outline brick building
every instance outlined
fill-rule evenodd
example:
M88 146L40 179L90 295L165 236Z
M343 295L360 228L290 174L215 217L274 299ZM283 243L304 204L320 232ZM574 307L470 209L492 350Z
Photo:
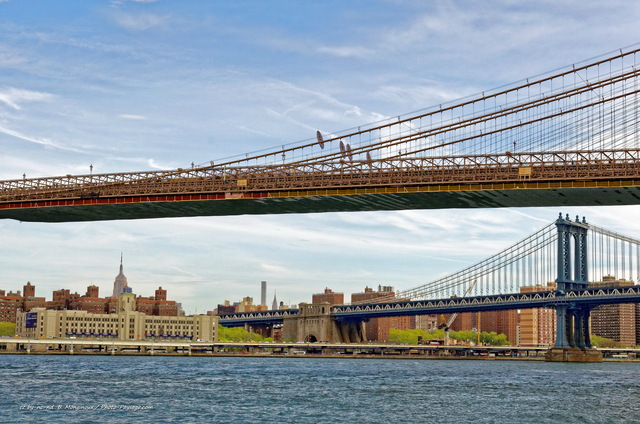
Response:
M429 315L421 315L415 316L415 328L420 329L425 331L429 331L434 330L438 328L440 323L439 316L435 314Z
M552 346L555 342L556 333L555 310L547 308L536 308L532 309L522 309L520 315L520 341L519 345L535 347L542 346ZM538 285L521 287L520 293L529 293L547 291L555 291L556 287L555 283L548 283L546 286Z
M36 307L45 307L46 301L44 297L35 297L35 286L28 282L23 287L22 293L19 291L6 293L6 290L0 290L0 322L16 322L16 314L20 311L27 311Z
M137 310L148 315L161 316L176 316L180 314L179 307L176 302L167 300L167 291L161 287L155 290L155 296L151 297L143 297L139 296L136 300Z
M516 346L519 342L519 335L520 315L518 310L505 310L503 311L486 311L478 313L474 312L470 312L460 313L451 325L451 330L456 331L463 331L478 330L481 332L495 332L499 334L505 334L509 343ZM450 318L447 315L446 319Z
M229 300L225 300L223 304L218 304L218 305L215 311L211 311L206 314L210 315L222 315L231 314L236 312L236 308L235 305L232 305Z
M325 288L324 292L312 295L312 304L324 303L328 303L331 305L339 305L344 304L344 293L334 293L330 288Z
M253 297L244 297L241 302L234 303L235 312L246 312L265 311L269 308L265 305L253 305Z
M225 300L223 304L218 304L216 309L212 311L208 311L206 315L223 315L244 312L266 311L269 310L267 305L253 305L253 297L245 297L239 302L234 302L232 305L229 300Z
M487 311L479 313L460 313L450 328L455 331L466 330L478 330L482 332L493 332L506 335L507 339L512 345L533 346L551 346L555 341L555 311L551 309L540 308L533 309L494 311ZM541 291L555 291L555 283L550 283L546 285L529 286L521 288L521 293L527 293Z
M365 336L367 340L374 341L389 341L389 330L392 328L402 330L407 330L415 327L415 317L411 316L398 316L394 317L389 317L373 318L365 323ZM374 291L372 288L366 287L363 293L355 293L351 295L351 303L383 301L387 298L395 296L395 294L392 286L378 286L378 291Z
M0 321L7 322L16 322L16 314L20 311L27 312L35 308L42 308L50 310L75 310L84 311L94 314L108 314L115 313L119 294L132 292L123 273L123 266L121 261L119 273L114 282L113 292L118 292L118 295L104 298L99 297L99 287L95 285L88 286L85 294L71 293L69 289L62 289L53 291L52 300L48 301L43 297L35 297L35 286L28 282L23 288L23 295L20 291L7 293L0 289ZM177 316L182 314L179 304L175 301L167 299L167 290L160 287L155 291L155 296L146 297L138 296L136 300L136 307L145 314L151 316Z
M633 303L620 304L602 305L595 308L591 311L591 333L603 337L623 343L630 347L635 347L638 340L637 316L638 312L637 304ZM621 279L617 279L612 276L605 276L601 282L594 282L589 285L590 288L599 288L626 287L635 285L632 281Z
M495 332L499 334L505 334L510 344L515 345L519 343L519 330L518 332L521 317L517 310L505 310L501 311L485 311L480 314L480 322L479 327L481 332Z

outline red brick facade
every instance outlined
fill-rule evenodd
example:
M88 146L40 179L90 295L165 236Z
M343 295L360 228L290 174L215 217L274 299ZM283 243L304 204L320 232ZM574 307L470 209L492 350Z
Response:
M331 305L339 305L344 304L344 293L334 293L330 288L325 288L324 293L312 294L312 304L324 303L328 303Z
M105 314L114 313L117 299L111 298L99 298L99 288L94 285L89 286L85 295L81 295L77 293L72 293L67 289L55 290L52 295L52 300L48 301L43 297L35 297L35 286L29 282L24 287L23 296L19 291L6 293L4 290L0 290L0 322L15 322L17 311L27 312L36 307L57 310L81 310L97 314ZM167 291L161 287L155 291L157 297L144 297L138 296L136 300L137 310L151 316L179 316L179 307L176 301L167 300Z

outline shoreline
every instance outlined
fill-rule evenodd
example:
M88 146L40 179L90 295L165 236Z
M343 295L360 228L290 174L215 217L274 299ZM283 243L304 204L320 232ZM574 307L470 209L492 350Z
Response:
M109 352L63 352L57 351L35 352L22 352L24 351L4 352L0 351L0 355L27 355L46 356L50 355L65 356L110 356L119 357L123 356L132 357L192 357L207 358L219 357L264 358L298 358L343 359L369 359L416 360L453 360L472 361L476 360L485 361L545 361L544 356L515 357L511 356L497 356L493 357L481 356L428 355L375 355L359 354L355 355L347 354L311 354L307 355L289 354L271 354L237 353L232 354L226 353L179 353L121 352L113 354ZM602 362L629 363L640 363L640 359L618 358L604 358Z

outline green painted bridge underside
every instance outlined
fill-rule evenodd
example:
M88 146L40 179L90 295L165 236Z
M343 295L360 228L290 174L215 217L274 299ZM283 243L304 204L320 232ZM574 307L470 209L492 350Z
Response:
M248 214L289 214L358 211L378 211L428 209L576 206L631 205L640 204L640 186L627 187L485 190L471 191L421 192L406 193L402 192L390 193L308 196L300 197L274 197L255 199L236 199L189 201L151 202L70 206L59 206L0 210L0 218L40 222L61 222L115 220L177 217L243 215Z

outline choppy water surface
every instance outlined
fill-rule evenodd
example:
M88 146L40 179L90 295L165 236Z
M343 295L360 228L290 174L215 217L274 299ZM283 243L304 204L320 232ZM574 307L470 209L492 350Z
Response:
M139 357L0 355L2 406L1 423L41 422L62 423L354 423L640 423L640 364L622 363L578 364L508 361L276 358Z

